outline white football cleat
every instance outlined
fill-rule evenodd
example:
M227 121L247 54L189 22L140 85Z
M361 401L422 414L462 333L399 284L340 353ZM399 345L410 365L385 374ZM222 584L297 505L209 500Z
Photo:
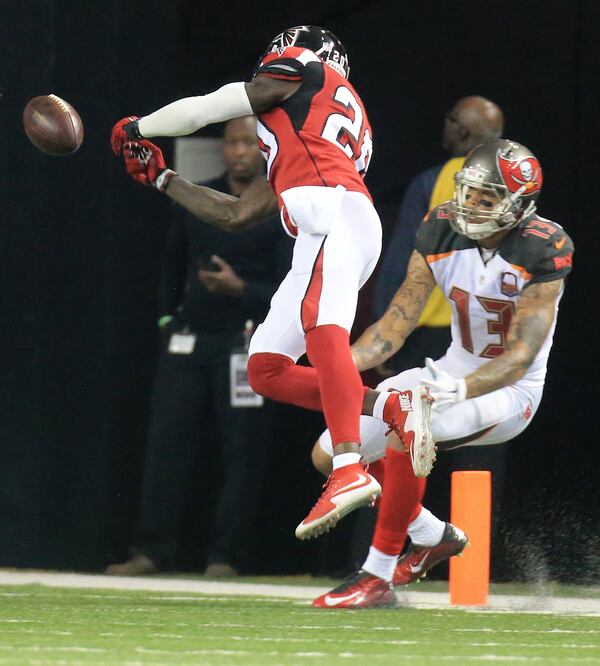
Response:
M385 422L391 427L387 434L393 431L402 442L411 459L413 470L417 477L425 477L429 475L436 459L436 449L431 430L431 408L433 401L426 386L420 384L412 389L403 391L392 389L384 407L383 416Z

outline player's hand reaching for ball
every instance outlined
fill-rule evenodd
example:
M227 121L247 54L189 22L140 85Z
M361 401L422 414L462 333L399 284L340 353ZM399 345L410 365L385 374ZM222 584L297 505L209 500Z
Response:
M144 138L140 135L137 125L139 118L138 116L129 116L118 121L113 127L111 133L111 144L113 152L118 158L121 155L124 144L133 140L140 140Z
M144 185L154 187L160 191L164 192L171 178L178 174L167 167L162 152L158 146L147 140L140 141L129 141L123 144L122 151L126 169L130 176L138 182Z

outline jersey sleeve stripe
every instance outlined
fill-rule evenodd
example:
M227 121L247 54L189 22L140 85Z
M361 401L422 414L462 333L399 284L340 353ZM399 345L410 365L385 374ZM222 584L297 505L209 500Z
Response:
M522 277L526 280L531 280L532 276L532 274L527 271L524 267L516 264L511 264L512 267L516 270L521 273Z
M269 66L269 69L280 69L286 72L291 73L297 73L298 71L296 67L291 66L284 63L277 63Z
M291 58L282 58L264 64L257 70L257 75L268 75L276 77L282 77L293 79L300 80L304 66L295 59Z
M283 73L278 73L267 71L269 72L259 72L256 76L264 76L268 78L282 80L291 81L293 82L302 81L302 77L298 74L294 75L291 75Z
M426 261L430 264L448 257L455 253L455 251L453 250L448 252L437 254L430 254L426 256Z

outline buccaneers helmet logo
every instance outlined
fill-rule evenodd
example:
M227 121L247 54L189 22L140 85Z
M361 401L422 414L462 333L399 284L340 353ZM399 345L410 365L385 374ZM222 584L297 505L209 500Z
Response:
M498 166L503 179L509 192L513 193L524 187L525 191L524 194L531 194L541 189L542 183L542 174L540 165L538 161L535 157L531 156L517 160L513 159L511 154L506 155L499 151L497 158Z

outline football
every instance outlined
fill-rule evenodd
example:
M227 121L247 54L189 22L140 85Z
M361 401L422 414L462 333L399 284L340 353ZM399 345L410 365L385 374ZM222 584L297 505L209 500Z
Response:
M26 135L36 148L49 155L66 155L74 153L80 146L83 140L84 128L79 114L68 102L53 94L34 97L28 102L23 112L23 124Z

